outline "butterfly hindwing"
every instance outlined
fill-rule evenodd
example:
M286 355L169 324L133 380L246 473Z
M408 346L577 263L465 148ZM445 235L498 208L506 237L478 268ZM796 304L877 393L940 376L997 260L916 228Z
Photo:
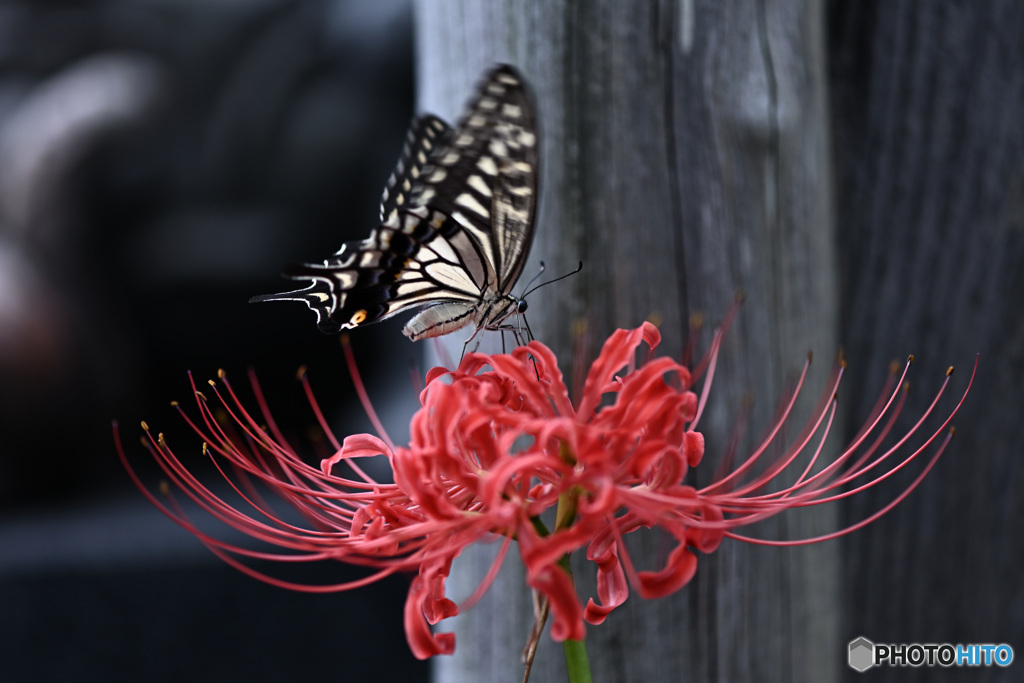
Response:
M403 332L412 339L441 335L472 322L480 328L494 328L515 309L515 298L508 295L522 269L532 239L536 198L538 153L532 103L520 76L509 66L495 68L483 82L455 130L431 114L416 118L410 128L403 153L384 191L381 202L381 222L365 240L349 242L322 264L303 264L286 269L286 277L311 281L305 289L255 297L251 300L301 300L317 314L319 328L326 333L382 320L405 310L430 306L407 324Z
M411 191L417 183L431 153L439 146L445 146L451 134L451 128L439 118L433 115L423 115L416 118L410 126L402 153L384 189L380 205L380 222L385 223L393 211L408 205Z

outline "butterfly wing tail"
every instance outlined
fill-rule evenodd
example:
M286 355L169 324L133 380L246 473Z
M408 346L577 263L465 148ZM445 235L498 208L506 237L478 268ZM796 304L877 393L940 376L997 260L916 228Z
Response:
M330 284L321 278L313 278L300 272L304 268L309 267L296 265L288 269L286 276L295 279L311 279L310 283L306 288L278 293L252 296L249 300L250 304L271 301L299 301L305 303L317 316L317 326L324 333L335 333L340 331L343 327L332 317L334 293Z
M372 235L370 240L346 242L338 252L320 264L295 264L286 268L282 274L289 279L310 281L305 288L280 293L254 296L249 302L280 301L302 301L317 315L318 327L322 332L333 333L378 321L390 316L385 297L387 286L379 283L381 268L367 266L367 257L378 253Z

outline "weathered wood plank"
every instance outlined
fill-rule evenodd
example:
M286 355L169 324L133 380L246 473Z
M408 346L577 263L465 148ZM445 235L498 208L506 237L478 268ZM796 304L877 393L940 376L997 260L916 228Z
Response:
M582 274L539 293L530 305L530 321L539 338L568 359L575 321L584 322L591 356L614 327L634 327L651 315L660 320L666 354L681 350L691 313L702 311L710 323L721 316L740 287L748 298L723 353L723 365L703 429L709 440L709 461L698 477L707 483L748 393L755 397L748 445L769 420L777 397L810 348L826 359L815 375L821 384L838 342L831 165L825 86L822 3L815 2L517 2L443 1L420 2L416 9L420 108L454 118L482 70L498 60L516 63L535 88L542 125L543 179L537 241L532 260L545 259L551 272L565 272L584 260ZM599 680L637 681L720 680L830 680L843 665L838 630L836 545L800 550L760 549L727 542L714 556L702 558L695 582L672 598L647 603L635 595L603 625L588 630L588 643ZM441 680L513 680L531 617L529 598L516 562L508 561L508 571L483 602L463 617L456 657L436 663ZM828 513L769 522L759 532L768 537L803 536L830 525ZM544 638L533 681L564 680L561 652ZM486 568L486 559L459 558L466 595ZM665 547L649 541L636 554L650 567ZM592 589L592 569L579 577L581 595Z
M966 376L979 352L982 360L974 391L956 422L958 432L951 448L920 489L884 519L845 541L851 569L844 632L884 642L1021 642L1024 637L1024 589L1020 577L1024 548L1020 528L1024 522L1024 433L1019 420L1024 398L1024 109L1024 5L1009 0L980 3L834 3L829 24L832 103L836 125L839 244L843 255L842 338L856 367L871 370L893 358L915 353L914 394L920 408L950 363ZM877 384L867 373L854 372L848 387L853 409L863 414ZM852 500L846 514L851 521L879 509L894 493L889 487ZM924 669L877 671L888 680L933 680L936 672ZM974 670L971 680L1003 680L1006 670Z

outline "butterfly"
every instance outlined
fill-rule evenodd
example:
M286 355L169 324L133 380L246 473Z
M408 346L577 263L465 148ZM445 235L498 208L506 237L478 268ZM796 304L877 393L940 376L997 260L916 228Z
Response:
M285 269L286 278L311 281L305 289L253 297L250 301L294 300L303 302L317 314L319 330L330 333L384 320L405 311L426 306L403 327L403 334L414 341L443 335L473 324L474 331L513 329L508 318L526 311L525 301L510 294L522 271L532 241L535 224L539 146L532 98L520 74L511 66L501 65L488 72L454 129L434 115L421 115L411 124L404 150L385 188L380 205L380 223L365 240L347 242L322 264L302 264Z

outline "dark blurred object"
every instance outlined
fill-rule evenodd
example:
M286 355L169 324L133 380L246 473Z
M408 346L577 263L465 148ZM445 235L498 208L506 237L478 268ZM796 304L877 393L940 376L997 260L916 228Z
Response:
M0 404L3 435L0 463L0 492L8 505L14 495L31 498L40 486L53 493L64 493L64 475L79 479L90 459L80 440L87 425L78 418L91 415L88 405L110 405L119 384L96 380L104 374L116 382L118 356L133 355L120 341L123 335L107 339L101 322L111 311L97 287L112 263L82 257L103 231L82 212L76 197L92 153L130 134L158 112L160 95L166 90L162 68L140 55L107 53L82 59L29 87L7 107L0 122L0 254ZM105 373L98 373L97 363L109 365ZM25 457L30 452L46 457Z
M351 395L337 339L318 333L312 313L300 306L249 306L249 296L282 289L279 272L288 262L322 259L346 240L366 236L376 220L377 200L399 151L413 110L410 6L408 1L160 0L129 3L109 1L0 3L0 679L7 681L212 680L412 680L425 678L426 665L412 659L402 633L401 606L408 583L403 576L351 594L308 595L265 586L220 563L194 537L161 516L132 486L118 463L109 425L119 418L130 458L157 483L138 438L141 418L167 433L188 457L202 458L200 445L167 402L190 399L187 369L202 383L222 366L244 387L246 367L256 367L281 428L300 435L315 422L294 379L297 366L306 364L320 400L337 430L368 428ZM380 387L397 376L404 399L416 400L407 372L416 347L386 327L353 336L354 349L382 409L403 410ZM307 582L325 584L353 578L345 567L329 563L310 569Z
M216 559L189 533L174 526L140 495L122 501L59 509L27 520L0 525L0 547L8 551L0 565L0 676L5 683L145 681L245 681L249 683L306 680L359 681L380 680L425 681L428 663L415 661L404 640L402 612L408 581L399 575L356 591L331 594L296 593L256 582ZM337 562L299 568L303 581L328 584L357 578L365 572ZM192 517L202 519L196 506L185 505Z
M247 306L250 295L282 288L276 274L290 261L322 259L345 240L366 235L375 220L376 200L398 153L412 108L410 7L406 1L228 2L165 0L145 3L23 3L0 8L0 508L81 494L123 480L110 449L109 420L117 416L130 423L160 414L186 388L184 370L193 369L204 379L222 366L234 371L255 363L267 381L289 381L299 364L319 365L333 378L341 369L335 340L316 333L312 315L299 306Z

